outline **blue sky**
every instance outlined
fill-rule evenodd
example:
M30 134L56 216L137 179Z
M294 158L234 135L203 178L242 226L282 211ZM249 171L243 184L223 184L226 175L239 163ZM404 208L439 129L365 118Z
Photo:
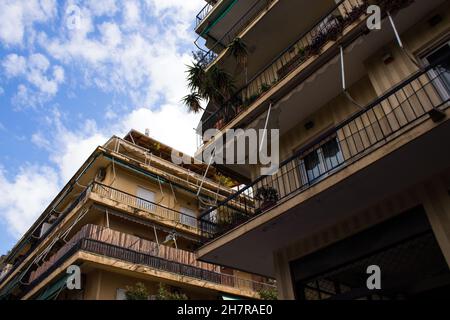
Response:
M193 129L199 121L199 115L188 114L179 101L187 92L185 81L185 65L190 63L195 35L192 30L195 16L205 3L201 0L59 0L0 0L0 254L6 252L27 229L96 146L103 144L112 134L123 135L132 128L142 131L149 127L151 136L190 154L195 150L196 140Z

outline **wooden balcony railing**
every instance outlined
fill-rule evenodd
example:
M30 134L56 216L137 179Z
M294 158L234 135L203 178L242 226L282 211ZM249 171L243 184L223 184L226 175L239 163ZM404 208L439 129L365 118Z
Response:
M194 253L187 251L157 244L157 243L97 225L86 225L54 255L37 269L30 274L30 288L32 288L46 277L56 268L68 258L78 251L84 251L137 264L148 266L156 269L213 283L243 290L252 291L256 292L262 289L266 289L273 288L273 285L240 278L232 275L224 274L220 273L220 267L212 264L197 261Z

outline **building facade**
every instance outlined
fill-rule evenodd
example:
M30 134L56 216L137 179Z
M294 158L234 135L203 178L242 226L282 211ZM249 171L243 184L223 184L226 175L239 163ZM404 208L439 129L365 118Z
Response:
M206 49L197 62L208 72L225 72L233 78L233 95L224 103L209 102L198 133L203 136L207 129L217 129L215 139L200 139L199 153L204 151L229 129L279 129L281 163L276 174L263 176L259 165L221 165L242 178L240 190L218 205L202 214L201 223L214 225L212 234L205 234L205 243L198 251L200 260L276 278L280 299L407 299L448 296L450 289L450 149L447 142L450 136L449 106L450 84L450 2L435 0L385 0L255 1L210 0L197 17L196 31L205 41ZM374 290L366 285L371 273L369 266L377 266L381 275L381 290ZM379 12L380 26L371 24ZM257 152L257 146L249 146L248 153Z
M105 300L126 299L141 283L146 287L142 291L151 299L163 299L178 297L183 299L260 298L260 290L274 290L274 282L267 278L203 262L197 260L194 251L200 244L200 232L198 218L201 211L232 194L232 179L226 179L212 168L205 173L206 165L200 164L177 166L171 160L172 148L136 131L132 131L123 139L114 136L103 146L96 149L40 217L6 257L7 266L3 271L0 284L0 293L3 299L64 299ZM72 290L67 287L70 266L79 266L81 273L81 288Z

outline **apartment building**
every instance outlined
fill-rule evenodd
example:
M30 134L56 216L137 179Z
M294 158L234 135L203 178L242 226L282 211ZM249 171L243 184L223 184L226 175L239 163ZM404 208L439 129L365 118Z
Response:
M135 130L128 132L124 139L114 136L104 145L96 149L13 249L6 258L7 265L0 280L0 293L3 299L45 299L122 300L140 283L144 284L149 299L162 299L161 284L166 298L175 296L190 299L259 299L261 290L274 290L274 282L267 278L196 260L194 250L199 247L201 234L198 221L200 212L231 195L234 181L201 163L176 166L171 160L173 149ZM69 290L66 284L69 276L68 268L73 265L79 266L81 271L81 290Z
M242 179L240 190L201 215L201 223L214 225L197 254L202 261L276 278L279 298L307 300L334 299L404 299L448 297L450 290L450 147L449 97L450 93L450 2L439 0L330 0L308 1L298 0L246 1L221 0L209 2L196 18L196 32L204 41L204 53L197 55L198 65L206 75L219 74L231 77L230 85L222 91L228 99L211 97L198 130L200 137L199 153L208 149L229 129L279 129L281 163L276 174L263 176L259 165L220 165ZM372 274L381 276L381 289L368 288L367 281ZM203 132L217 128L215 139L203 139ZM380 29L369 24L379 11ZM252 145L247 152L257 152L258 146ZM379 266L379 271L370 271L369 266Z

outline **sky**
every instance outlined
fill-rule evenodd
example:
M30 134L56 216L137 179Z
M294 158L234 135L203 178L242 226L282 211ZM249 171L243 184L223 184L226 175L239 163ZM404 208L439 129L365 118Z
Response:
M148 128L151 136L184 152L193 154L197 147L194 129L201 115L189 114L179 101L188 91L185 79L186 65L192 61L195 16L205 3L200 0L0 0L0 254L6 253L26 231L96 147L113 135L123 136L132 128L143 132Z

